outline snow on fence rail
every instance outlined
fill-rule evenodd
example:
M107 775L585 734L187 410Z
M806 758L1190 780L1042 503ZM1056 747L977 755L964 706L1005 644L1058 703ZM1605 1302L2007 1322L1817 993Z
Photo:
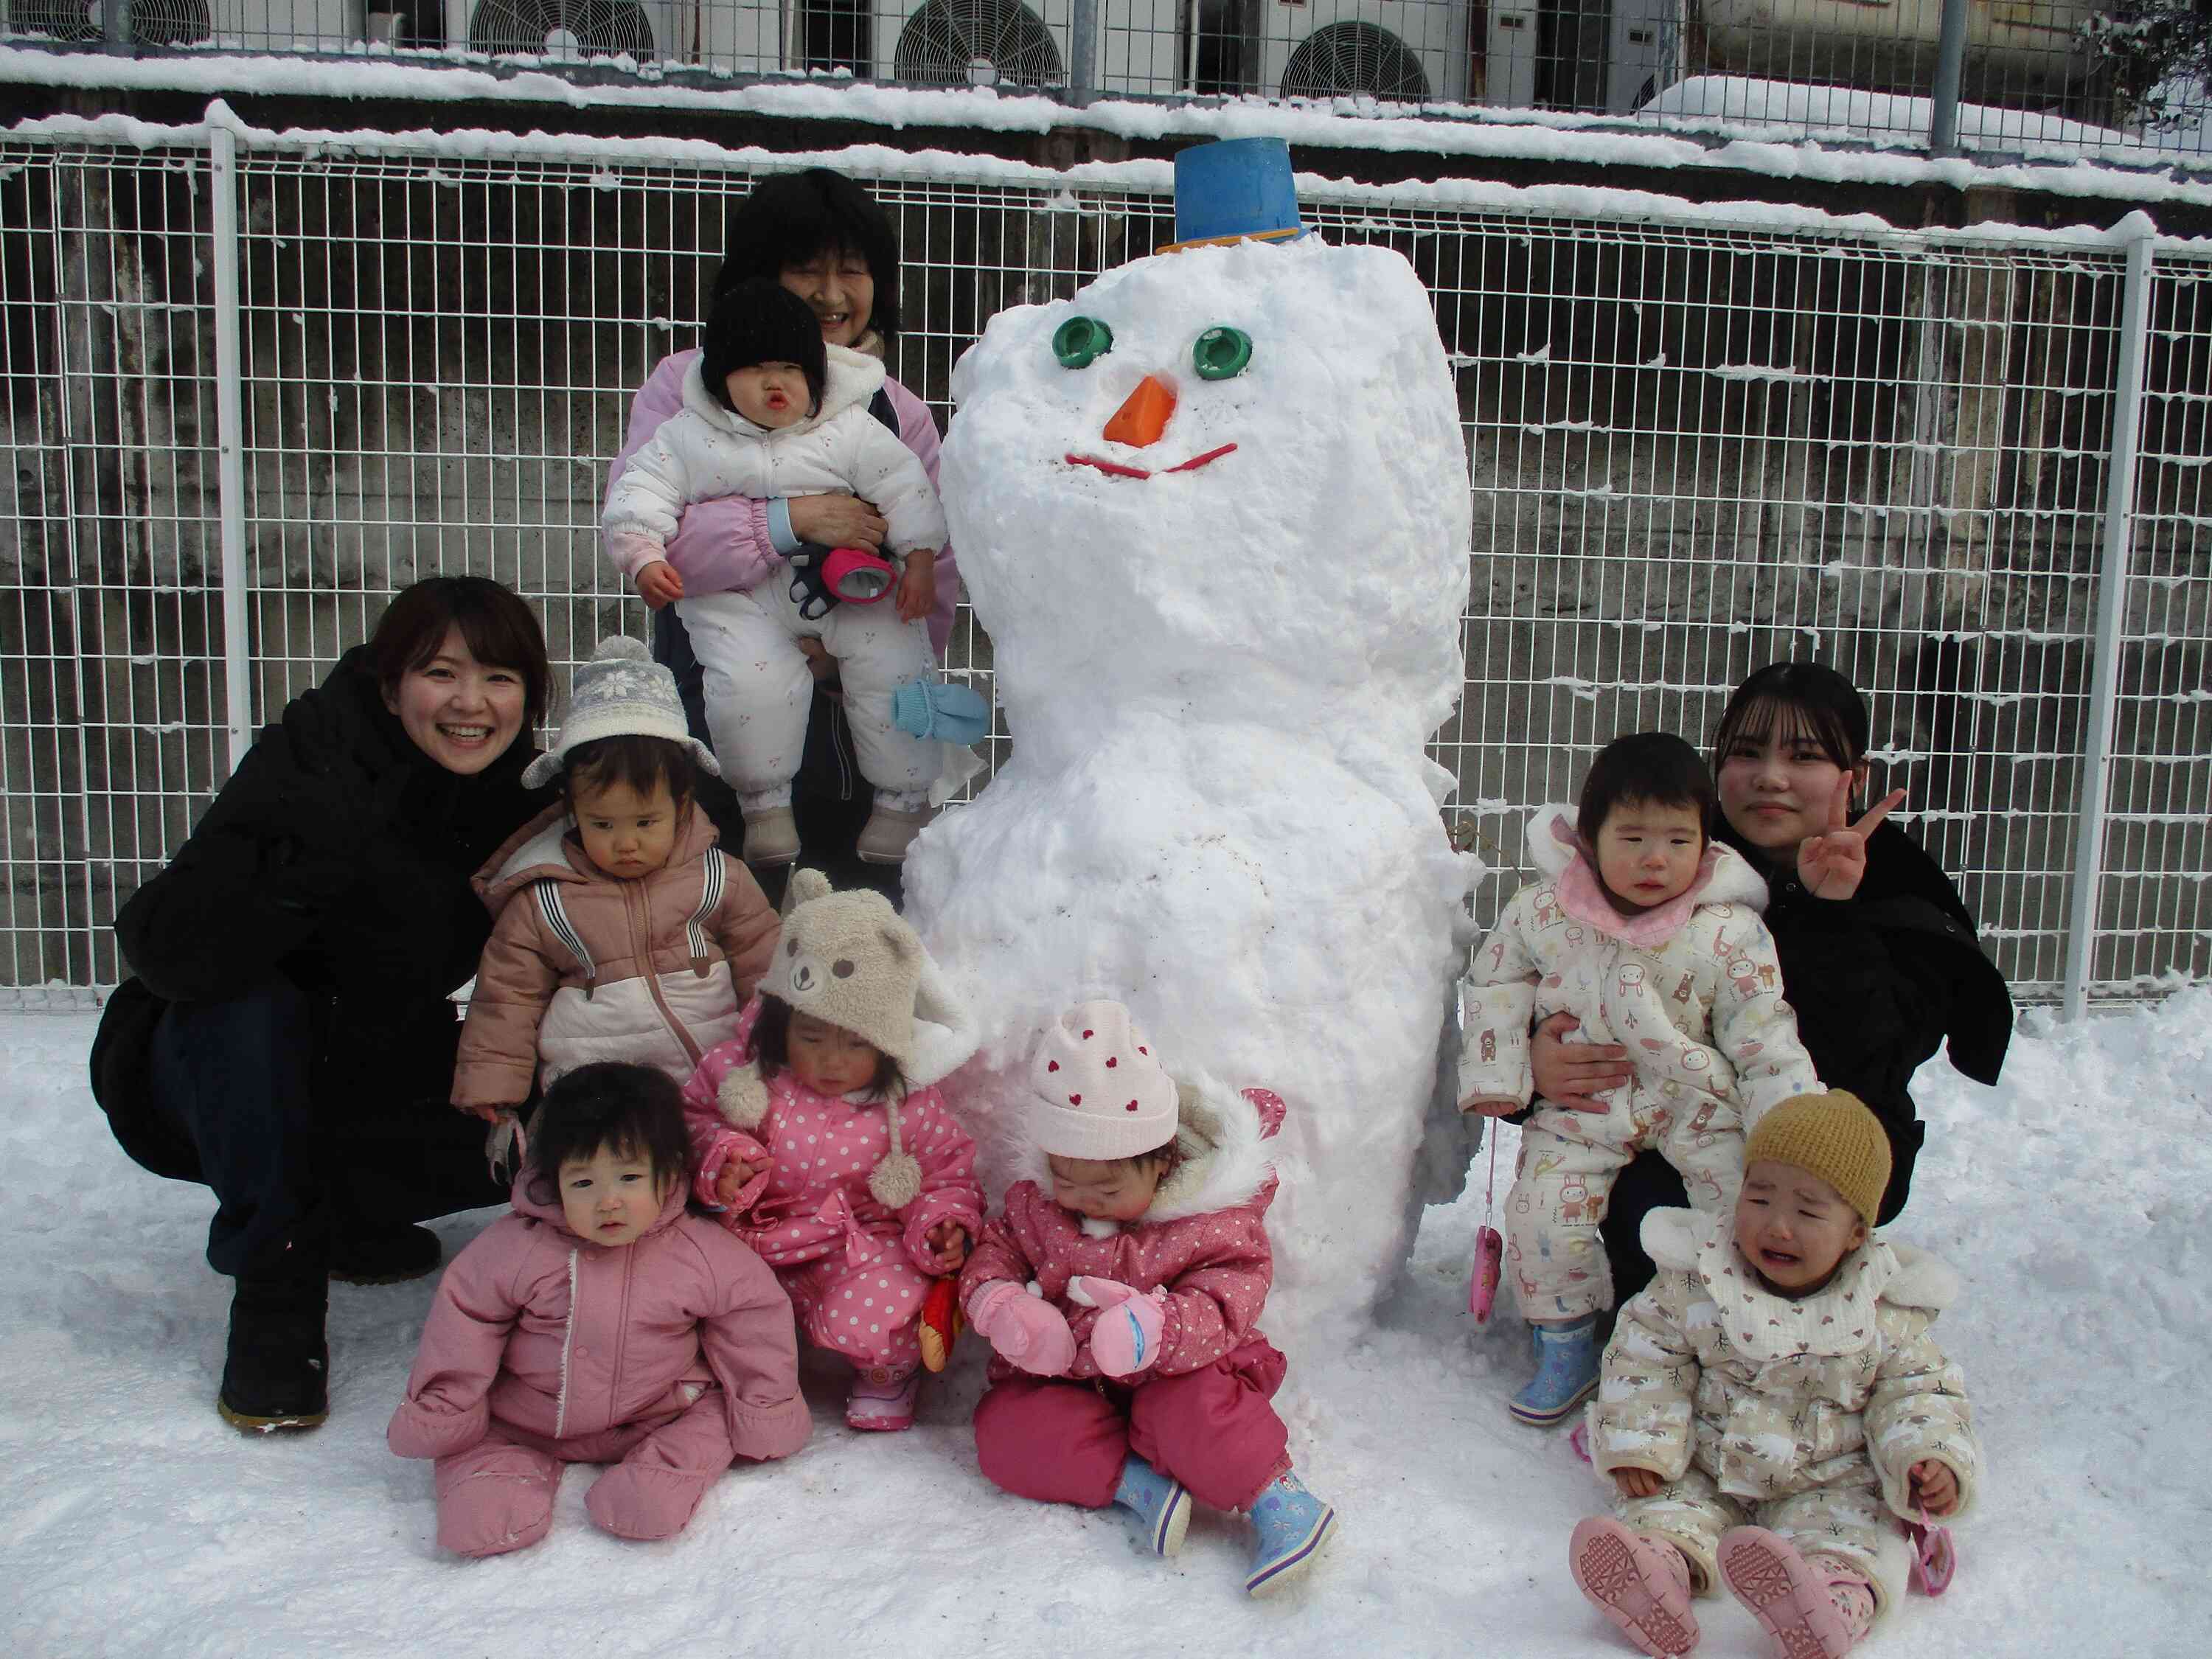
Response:
M1875 713L1876 785L1911 790L1906 819L1964 885L2008 975L2031 998L2127 997L2211 976L2212 506L2205 485L2212 372L2212 253L2123 232L1902 234L1782 210L1483 188L1480 205L1436 206L1434 188L1314 189L1307 214L1327 236L1399 248L1428 282L1458 377L1476 508L1464 702L1432 750L1459 784L1446 819L1498 868L1476 895L1485 921L1516 882L1522 809L1568 795L1595 748L1620 731L1662 726L1703 742L1736 679L1782 655L1830 660L1868 690ZM367 135L308 143L211 122L118 143L55 137L0 142L0 381L6 392L0 520L0 981L21 1000L115 981L114 907L173 850L259 722L362 635L389 592L422 574L469 569L509 581L539 605L558 661L643 618L597 552L597 502L635 388L661 355L690 343L729 211L766 165L694 143ZM1057 295L1167 237L1173 214L1151 163L1061 175L1010 163L867 151L846 158L898 222L905 326L893 368L945 416L951 362L1000 307ZM963 609L952 661L989 673L990 642Z
M0 0L0 39L37 50L181 58L243 53L553 73L577 82L676 87L817 76L928 88L980 86L1044 94L1079 107L1097 100L1267 97L1355 114L1421 112L1525 120L1626 122L1698 133L1790 137L1954 152L2201 155L2212 22L2191 0L1293 0L1270 5L1202 0Z

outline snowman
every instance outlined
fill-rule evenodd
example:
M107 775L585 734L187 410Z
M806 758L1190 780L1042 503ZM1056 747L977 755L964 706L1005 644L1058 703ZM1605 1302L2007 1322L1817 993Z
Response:
M942 491L974 610L991 636L1013 757L976 800L933 823L908 857L906 912L977 1014L984 1044L947 1090L981 1145L990 1190L1030 1172L1019 1140L1030 1046L1059 1010L1091 997L1124 1000L1177 1076L1277 1091L1288 1108L1273 1158L1282 1184L1269 1218L1277 1271L1264 1328L1282 1346L1359 1320L1405 1256L1413 1170L1460 950L1454 939L1472 864L1451 849L1438 811L1451 779L1424 750L1459 695L1471 501L1452 380L1425 290L1405 258L1386 249L1330 246L1299 230L1286 147L1256 139L1188 149L1177 155L1177 246L1108 273L1066 301L1001 312L957 368Z

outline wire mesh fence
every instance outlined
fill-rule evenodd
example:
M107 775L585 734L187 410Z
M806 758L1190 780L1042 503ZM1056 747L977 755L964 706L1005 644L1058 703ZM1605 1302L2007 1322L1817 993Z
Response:
M2212 15L2193 0L0 0L0 38L77 51L355 53L422 62L526 63L556 72L678 80L815 75L927 87L985 85L1068 99L1256 96L1338 105L1365 116L1394 112L1526 118L1616 118L1661 129L2003 153L2199 155L2205 150Z
M1960 880L2005 969L2027 997L2136 995L2212 974L2205 825L2212 775L2207 409L2212 406L2212 259L2177 244L2139 262L2087 239L1852 233L1427 208L1347 185L1304 205L1324 237L1398 248L1429 284L1458 381L1475 507L1463 704L1431 749L1458 781L1445 817L1496 868L1476 896L1485 922L1518 879L1524 808L1568 796L1595 748L1622 731L1662 727L1704 743L1733 684L1769 659L1816 657L1848 672L1874 707L1877 787L1908 788L1904 820ZM423 574L468 570L506 580L538 605L559 664L644 618L597 546L599 495L635 392L661 356L689 345L749 170L669 163L617 140L487 158L407 140L308 149L220 130L143 149L19 140L0 144L0 325L11 512L0 514L0 811L5 831L0 985L113 983L113 909L179 843L252 730L364 635L388 594ZM946 418L951 362L998 308L1056 296L1170 236L1171 202L1050 175L1010 184L1001 163L988 184L935 176L866 179L899 230L905 322L891 368ZM963 605L949 659L988 679L991 642ZM2092 777L2109 786L2095 835L2082 836L2080 805ZM2115 602L2099 692L2100 599ZM2135 316L2141 388L2122 367ZM2125 410L2140 445L2114 449Z

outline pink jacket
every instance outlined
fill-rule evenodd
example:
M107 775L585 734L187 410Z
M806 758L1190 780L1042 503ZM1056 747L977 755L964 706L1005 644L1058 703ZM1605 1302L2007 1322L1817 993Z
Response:
M887 1115L881 1103L823 1096L805 1086L787 1069L768 1080L769 1111L753 1133L738 1128L723 1117L717 1097L722 1078L735 1067L754 1063L751 1035L761 1002L756 996L743 1017L737 1036L708 1052L684 1091L698 1172L695 1189L702 1202L714 1206L715 1177L732 1154L769 1162L721 1216L724 1224L773 1267L793 1267L829 1255L842 1245L858 1260L875 1253L870 1240L897 1237L911 1264L926 1273L939 1272L924 1236L940 1221L951 1220L974 1239L981 1230L984 1200L974 1170L975 1143L952 1116L933 1085L910 1091L898 1103L902 1146L921 1166L921 1194L901 1211L887 1210L869 1190L868 1176L890 1147Z
M762 1460L787 1456L806 1441L811 1420L797 1384L795 1332L788 1298L760 1259L706 1219L686 1215L684 1187L676 1184L654 1224L633 1244L609 1249L581 1241L567 1228L558 1200L534 1201L526 1170L513 1188L513 1209L467 1246L446 1270L425 1327L405 1395L386 1430L389 1447L402 1457L434 1458L468 1449L483 1438L491 1418L556 1441L680 1415L710 1383L720 1386L732 1444L738 1455Z
M545 1082L591 1060L617 1060L653 1066L683 1081L708 1048L727 1038L772 955L780 921L745 866L716 848L716 832L704 813L695 810L665 866L642 880L617 880L596 868L570 834L568 808L556 803L514 836L477 878L476 885L496 918L480 963L457 1058L451 1099L459 1108L525 1102L543 1061Z
M690 504L666 549L669 562L688 579L713 570L714 575L694 591L750 591L781 562L769 537L766 501L743 497L730 497ZM686 372L702 354L695 348L662 359L634 399L628 434L610 469L609 497L629 462L665 422L684 410L683 387ZM898 417L900 440L920 460L933 488L939 481L940 440L927 405L896 380L887 378L883 386ZM937 601L927 623L933 651L941 660L949 639L959 586L954 550L947 544L936 558Z
M1165 1289L1165 1319L1154 1374L1170 1376L1197 1371L1259 1335L1257 1325L1272 1281L1273 1257L1263 1220L1277 1185L1263 1143L1279 1128L1285 1107L1278 1096L1261 1088L1224 1097L1186 1088L1182 1095L1177 1164L1166 1174L1145 1215L1127 1224L1089 1219L1058 1206L1038 1180L1018 1181L1007 1190L1003 1214L988 1225L960 1276L963 1310L982 1287L996 1280L1036 1281L1044 1297L1060 1309L1079 1347L1068 1376L1088 1379L1101 1375L1089 1352L1089 1335L1098 1310L1067 1300L1068 1281L1084 1274L1117 1280L1145 1292ZM988 1375L994 1382L1018 1373L994 1355Z

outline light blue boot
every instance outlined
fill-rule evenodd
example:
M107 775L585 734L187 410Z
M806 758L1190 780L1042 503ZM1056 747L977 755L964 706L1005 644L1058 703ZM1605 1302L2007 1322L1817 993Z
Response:
M1538 1365L1537 1376L1508 1402L1510 1413L1520 1421L1539 1426L1554 1425L1572 1413L1597 1388L1601 1356L1596 1340L1597 1315L1593 1314L1567 1323L1533 1325L1532 1334Z
M1258 1535L1251 1568L1246 1578L1247 1593L1255 1596L1267 1595L1298 1577L1310 1566L1334 1533L1335 1516L1332 1508L1307 1491L1294 1473L1285 1473L1265 1487L1249 1511Z
M1174 1557L1182 1546L1191 1510L1191 1498L1181 1482L1157 1472L1145 1459L1131 1455L1126 1459L1112 1503L1133 1512L1144 1525L1148 1547L1163 1559Z

